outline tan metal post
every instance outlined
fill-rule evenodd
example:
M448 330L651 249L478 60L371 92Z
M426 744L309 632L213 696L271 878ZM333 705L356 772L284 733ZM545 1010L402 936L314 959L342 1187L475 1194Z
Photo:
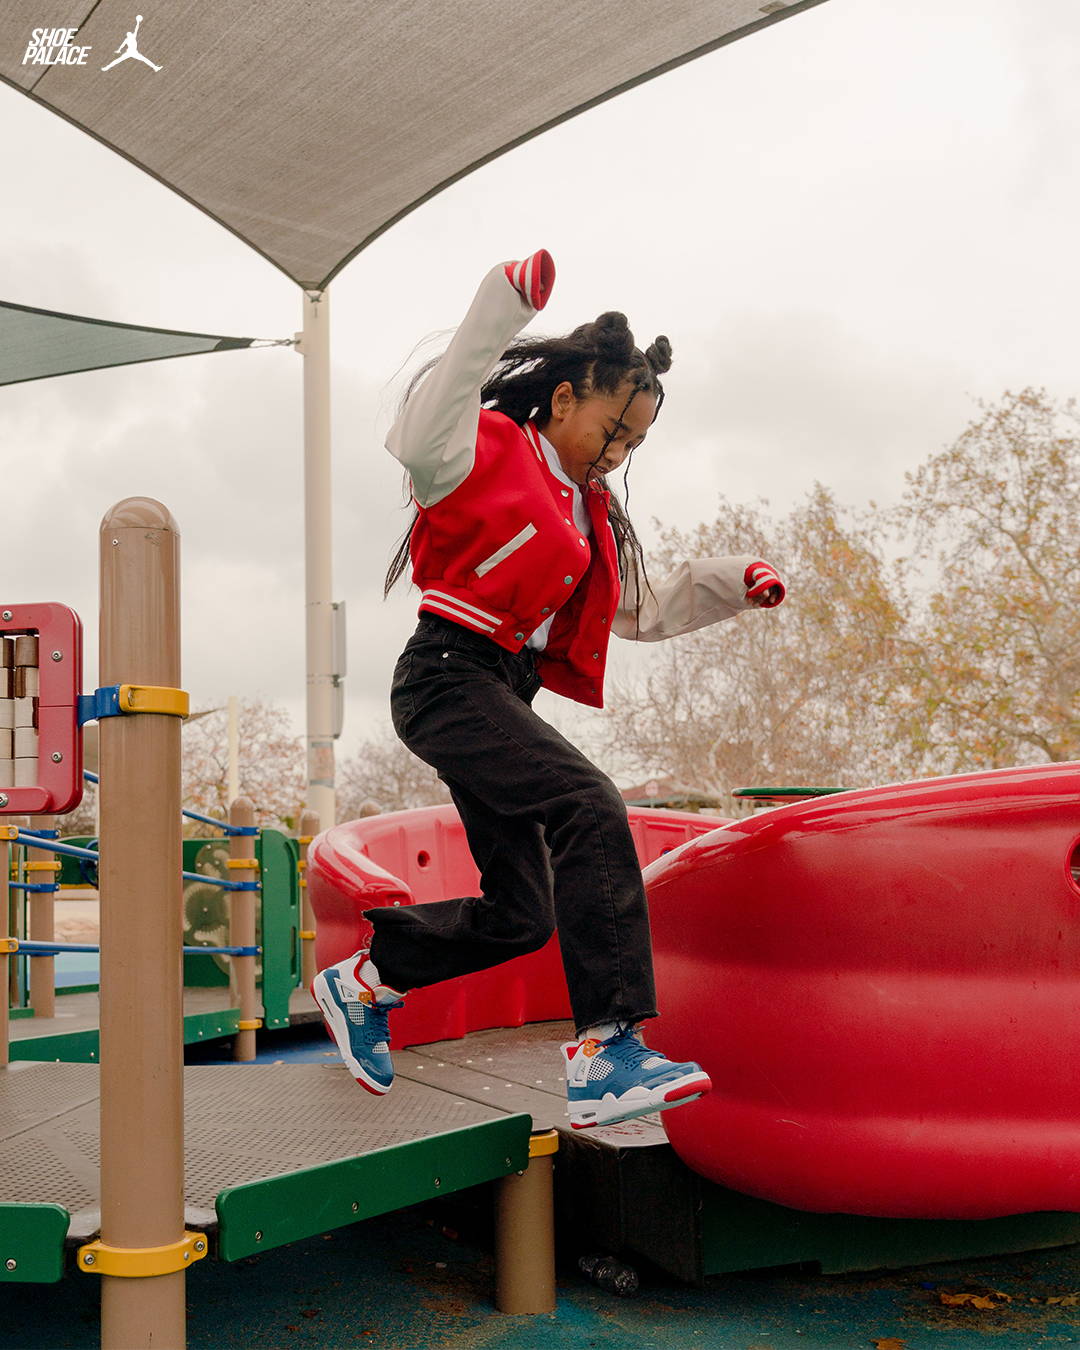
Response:
M101 1242L111 1248L136 1249L181 1244L184 1228L181 833L180 718L166 714L138 713L105 718L100 723L101 1069ZM107 512L101 528L100 679L101 687L122 684L176 688L180 687L179 530L168 509L150 498L128 498ZM102 1345L108 1350L181 1350L186 1343L184 1268L148 1277L102 1276Z
M7 891L8 898L7 925L8 937L27 937L25 891L8 886ZM26 882L26 851L21 844L14 844L8 854L7 882ZM8 999L12 1007L18 1006L22 987L18 962L13 958L9 961L8 982ZM26 815L13 815L8 819L16 829L25 830L30 828L30 817ZM31 957L23 957L28 961Z
M9 1061L9 1024L8 967L15 964L14 959L8 956L3 949L5 944L0 941L0 1067L6 1066ZM9 850L9 843L6 837L0 837L0 880L5 897L8 891L9 867L10 863ZM0 939L13 936L13 932L0 933ZM6 904L0 912L6 922L7 910Z
M302 985L309 989L316 974L315 945L316 925L307 883L308 846L320 829L320 819L316 811L306 810L301 814L299 833L299 884L302 910L301 929Z
M6 909L4 913L7 936L27 938L22 900L24 892L7 884L11 881L25 882L26 878L20 860L22 856L21 845L16 844L10 854L5 876ZM8 963L7 984L8 1001L11 1006L19 1005L20 987L18 961L12 958ZM21 829L27 828L29 817L18 816L10 819L10 823ZM12 868L16 873L12 877Z
M55 956L29 958L29 1003L36 1017L49 1018L55 1017ZM48 943L55 941L55 890L29 895L29 938L33 941ZM44 850L28 848L27 880L32 884L54 884L59 867L57 855ZM56 828L57 817L49 814L32 818L31 827L42 832Z
M230 988L240 1012L239 1029L234 1039L233 1050L235 1061L250 1062L256 1058L256 1029L262 1025L256 983L256 958L252 956L232 956L230 960ZM256 942L256 901L259 893L254 891L229 891L230 907L229 946L254 946ZM229 880L243 882L258 881L258 872L255 865L255 838L250 835L230 835ZM255 806L247 797L239 797L230 805L229 822L233 827L252 828L255 822ZM236 865L247 862L248 866Z
M553 1164L558 1145L558 1133L553 1130L532 1135L530 1142L530 1161L526 1170L501 1179L496 1186L496 1306L500 1312L517 1314L553 1312L556 1306L553 1198Z

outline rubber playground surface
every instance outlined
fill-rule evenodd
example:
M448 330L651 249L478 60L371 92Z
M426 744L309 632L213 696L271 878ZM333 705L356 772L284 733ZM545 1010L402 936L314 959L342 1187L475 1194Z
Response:
M640 1291L632 1298L620 1298L587 1282L570 1258L558 1270L558 1305L554 1315L510 1316L494 1311L495 1272L488 1227L488 1197L480 1190L377 1218L231 1264L205 1259L187 1274L190 1350L343 1350L368 1346L384 1350L551 1350L667 1350L674 1347L720 1347L727 1350L881 1350L1023 1350L1080 1344L1080 1246L884 1272L828 1276L795 1268L711 1277L699 1290L642 1267ZM0 1350L88 1350L99 1347L97 1282L73 1272L57 1285L10 1286L0 1327ZM259 1061L324 1062L335 1057L320 1029L270 1041ZM201 1062L230 1062L220 1043L188 1049Z
M581 1350L667 1350L671 1347L720 1347L737 1350L868 1350L880 1341L881 1350L970 1350L978 1345L1012 1350L1080 1344L1080 1307L1066 1301L1080 1290L1080 1250L1072 1249L866 1275L830 1276L787 1270L711 1278L701 1291L644 1271L639 1295L622 1299L595 1288L573 1269L560 1269L556 1314L518 1317L496 1313L493 1306L494 1268L490 1248L449 1228L450 1209L440 1204L390 1215L228 1266L208 1259L188 1272L188 1346L207 1350L378 1347L382 1350L474 1350L538 1350L542 1347L577 1347ZM0 1332L3 1350L98 1347L97 1285L84 1275L70 1275L58 1286L11 1288ZM940 1295L966 1292L994 1306L944 1305Z

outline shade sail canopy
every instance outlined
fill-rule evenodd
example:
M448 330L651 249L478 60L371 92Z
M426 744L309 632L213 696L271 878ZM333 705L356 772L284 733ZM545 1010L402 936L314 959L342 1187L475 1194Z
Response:
M520 0L216 0L136 0L143 18L136 24L135 0L68 0L46 7L38 0L8 0L0 9L0 78L91 133L207 212L307 289L321 289L348 260L401 217L472 169L594 103L823 0L682 0L669 7L645 0L555 0L540 6ZM66 47L86 55L44 64L57 53L31 44L44 22L78 29Z
M0 302L0 385L4 385L95 369L196 354L250 347L256 340L185 332L123 324Z

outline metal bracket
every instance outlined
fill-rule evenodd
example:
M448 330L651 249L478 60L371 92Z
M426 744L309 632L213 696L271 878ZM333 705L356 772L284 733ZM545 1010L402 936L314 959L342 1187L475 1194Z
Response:
M19 939L12 937L0 937L0 955L14 953L18 951L19 947Z
M553 1129L545 1132L531 1134L529 1141L529 1159L555 1154L559 1148L559 1136L557 1131Z
M208 1245L204 1234L186 1231L180 1241L162 1246L139 1248L120 1248L97 1240L78 1248L78 1267L85 1272L119 1277L148 1278L176 1272L186 1268L207 1255Z
M259 870L260 865L258 860L254 858L229 858L226 864L227 868L231 870Z
M79 695L77 703L77 716L80 727L89 721L130 713L146 713L170 715L187 718L189 714L189 696L186 691L167 687L143 686L131 684L118 684L97 689L92 695Z
M237 1029L241 1031L248 1030L256 1030L262 1028L263 1024L262 1019L242 1019L237 1021Z
M300 930L298 934L299 938L303 941L314 941L316 938L316 932L312 930Z

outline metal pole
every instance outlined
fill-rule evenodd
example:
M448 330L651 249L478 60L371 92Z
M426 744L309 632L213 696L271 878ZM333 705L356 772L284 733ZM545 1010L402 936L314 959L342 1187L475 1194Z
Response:
M307 865L309 844L319 831L320 825L318 814L306 809L301 815L299 830L299 884L302 911L301 928L302 985L309 989L316 974L315 947L316 924L309 893L307 878Z
M29 1003L36 1017L51 1018L55 1016L55 957L39 957L29 961ZM29 938L34 941L51 942L55 940L55 901L56 889L29 894ZM28 875L32 884L55 884L60 864L56 856L49 851L28 848ZM55 829L58 817L50 815L33 817L31 824L34 830L49 831Z
M234 803L239 796L239 739L238 716L238 700L236 696L230 696L228 703L228 743L227 802Z
M532 1134L528 1167L523 1171L500 1179L496 1184L496 1307L501 1313L535 1314L555 1311L556 1302L553 1194L553 1165L558 1146L558 1132L552 1130Z
M7 1065L9 1060L9 1022L8 967L16 962L0 951L0 1019L0 1067ZM0 834L0 886L6 899L8 888L10 859L8 838ZM0 934L0 938L16 936L10 931ZM7 908L6 903L0 912L6 919Z
M324 292L304 292L302 337L299 349L304 360L304 441L307 716L308 788L306 805L318 814L324 829L335 822L335 762L333 736L333 647L330 397L329 296Z
M180 718L164 714L139 713L105 718L100 724L101 1066L101 1241L111 1247L138 1249L180 1243L184 1232L181 835ZM133 684L179 688L180 676L179 530L167 508L149 498L128 498L107 512L101 532L100 685ZM185 1343L185 1278L180 1271L141 1278L102 1275L102 1343L106 1350L181 1350Z
M17 844L13 859L10 853L8 866L5 872L6 917L7 935L13 937L27 937L22 920L23 908L21 902L23 892L10 886L11 881L25 882L26 877L19 861L23 851ZM9 965L6 991L9 1003L13 1007L20 1004L20 982L18 961L10 960ZM13 817L10 822L18 827L29 826L29 817ZM13 869L17 874L12 876Z
M235 1061L250 1062L256 1059L256 1030L261 1024L256 983L255 956L230 956L230 985L240 1013L238 1029L232 1046ZM256 898L258 893L254 891L229 891L230 907L229 944L233 946L254 946L256 939ZM229 879L238 882L258 881L258 870L253 866L237 866L243 862L253 863L255 859L255 837L251 835L231 835L229 842L230 854ZM229 822L233 827L252 828L255 822L255 806L248 798L240 797L230 803Z

